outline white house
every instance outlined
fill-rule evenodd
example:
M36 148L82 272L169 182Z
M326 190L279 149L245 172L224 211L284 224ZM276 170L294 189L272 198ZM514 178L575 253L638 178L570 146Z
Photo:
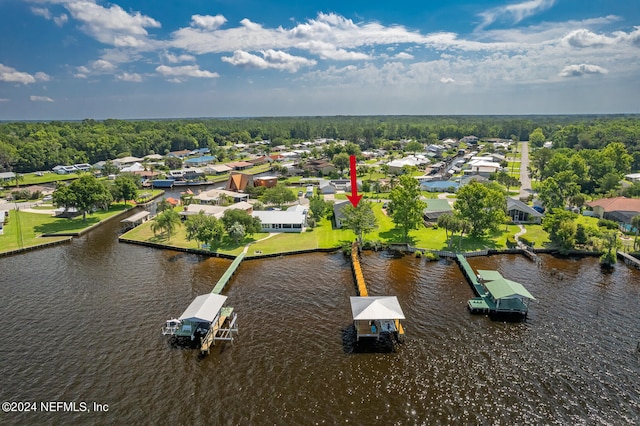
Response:
M261 219L262 229L265 232L303 232L307 225L307 209L302 206L295 206L285 211L279 211L275 210L267 211L253 211L252 216Z

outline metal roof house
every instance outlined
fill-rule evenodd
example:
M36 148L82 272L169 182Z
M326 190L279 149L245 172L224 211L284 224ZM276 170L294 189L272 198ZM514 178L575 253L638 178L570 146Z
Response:
M350 299L354 323L358 341L362 337L369 337L378 338L385 333L394 334L398 333L400 327L400 320L406 319L396 296L369 296L365 297L357 296L351 296Z

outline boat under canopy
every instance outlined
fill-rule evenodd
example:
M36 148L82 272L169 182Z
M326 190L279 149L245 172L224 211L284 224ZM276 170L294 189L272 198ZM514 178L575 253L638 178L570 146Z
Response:
M396 296L371 296L363 297L351 296L351 308L358 341L362 337L372 337L379 338L382 333L398 333L401 329L400 320L405 319L404 315Z

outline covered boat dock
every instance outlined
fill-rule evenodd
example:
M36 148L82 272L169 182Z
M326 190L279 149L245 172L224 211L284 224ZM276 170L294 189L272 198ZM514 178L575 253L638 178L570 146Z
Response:
M355 296L350 297L354 324L356 331L356 338L358 341L362 337L368 337L379 338L382 334L387 333L397 338L402 329L400 323L405 317L396 296L369 296L365 297Z
M222 307L228 297L213 293L209 293L195 298L192 302L178 319L168 320L162 330L162 334L174 337L179 341L190 343L198 343L198 338L202 353L209 352L210 347L214 345L216 341L233 341L233 337L237 330L237 316L230 307Z

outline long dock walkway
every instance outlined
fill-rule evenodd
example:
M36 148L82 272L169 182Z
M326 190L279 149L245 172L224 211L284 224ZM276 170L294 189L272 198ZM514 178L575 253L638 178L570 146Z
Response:
M358 254L358 245L356 241L352 245L351 255L352 265L354 276L356 282L356 286L358 291L358 295L362 297L368 297L368 292L366 286L359 259Z
M471 286L475 294L480 297L484 297L487 293L484 288L480 283L476 275L464 256L460 254L456 255L456 260L463 274Z
M237 256L228 268L218 281L211 292L217 294L221 294L224 288L232 276L236 271L238 267L244 258L247 253L244 252Z
M358 254L359 254L359 247L357 242L352 242L351 258L352 262L351 262L356 283L357 290L359 296L364 297L368 297L368 293L361 267ZM396 319L395 322L395 326L399 336L404 338L404 330L402 325L400 321Z

